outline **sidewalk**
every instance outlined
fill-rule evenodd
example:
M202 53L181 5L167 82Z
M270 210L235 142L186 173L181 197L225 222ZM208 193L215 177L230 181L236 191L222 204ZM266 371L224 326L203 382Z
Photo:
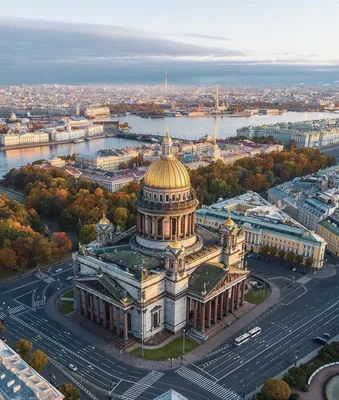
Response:
M73 287L73 285L66 288L50 297L45 306L45 311L48 316L59 323L84 340L92 344L99 349L114 356L122 362L129 365L140 368L156 370L166 370L175 368L195 362L205 356L217 347L221 345L235 335L239 331L255 321L258 317L277 303L280 297L280 290L274 283L265 281L271 286L271 295L265 301L258 305L246 315L237 320L221 332L189 353L186 354L183 359L177 359L165 361L155 361L142 359L134 356L124 351L119 349L107 341L83 328L67 318L62 316L56 309L56 302L65 293Z

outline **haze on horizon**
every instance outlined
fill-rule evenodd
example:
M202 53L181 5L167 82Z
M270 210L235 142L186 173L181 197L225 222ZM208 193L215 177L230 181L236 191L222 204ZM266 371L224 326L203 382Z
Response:
M339 3L334 0L319 1L313 0L286 1L277 5L266 0L255 3L246 0L240 4L218 0L212 3L186 2L173 1L163 4L150 0L126 6L107 0L92 2L88 0L52 0L48 2L37 0L28 3L24 0L5 0L1 7L0 28L0 85L50 83L80 84L101 83L163 83L164 71L168 70L170 83L183 84L264 85L283 85L303 82L307 84L329 84L339 79L339 57L336 40L339 30L336 18L339 10Z

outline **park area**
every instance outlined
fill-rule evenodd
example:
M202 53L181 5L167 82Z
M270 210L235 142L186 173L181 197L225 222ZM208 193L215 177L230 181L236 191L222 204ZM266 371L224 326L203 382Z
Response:
M146 348L144 350L144 358L150 360L167 360L177 358L183 355L183 337L178 337L164 346L159 348L152 349ZM190 352L197 347L197 343L186 337L185 340L185 353ZM131 351L131 354L137 357L142 357L142 351L140 347L139 347Z
M245 301L257 305L263 302L270 294L270 289L264 288L266 289L261 289L253 291L248 291L245 295Z
M73 311L74 299L74 291L72 290L63 295L63 296L59 301L57 305L58 311L63 315L65 315Z

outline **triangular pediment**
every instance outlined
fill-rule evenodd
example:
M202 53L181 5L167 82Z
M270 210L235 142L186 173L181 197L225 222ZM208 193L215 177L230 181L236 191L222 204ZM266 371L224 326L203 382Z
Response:
M80 284L98 293L111 298L116 301L124 305L131 303L133 299L114 279L110 277L106 274L102 274L101 276L79 277L75 280Z
M216 263L212 264L204 264L195 270L189 280L189 288L188 290L191 295L195 295L205 299L213 296L227 289L227 287L231 287L235 283L241 281L248 275L249 271L244 270L232 267L226 269L222 264Z

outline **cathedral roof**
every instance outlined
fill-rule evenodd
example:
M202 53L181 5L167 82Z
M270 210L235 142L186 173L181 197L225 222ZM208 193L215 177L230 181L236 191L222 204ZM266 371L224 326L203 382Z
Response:
M190 186L190 178L187 169L178 159L174 158L161 158L154 162L148 169L144 177L144 184L148 186L159 188L180 188Z
M106 217L105 213L104 212L103 216L99 222L99 225L108 225L112 223L106 218Z
M149 167L144 177L144 184L151 187L172 189L173 188L181 188L190 186L190 178L186 167L177 159L172 155L172 148L173 142L167 131L162 143L163 152L162 156Z

